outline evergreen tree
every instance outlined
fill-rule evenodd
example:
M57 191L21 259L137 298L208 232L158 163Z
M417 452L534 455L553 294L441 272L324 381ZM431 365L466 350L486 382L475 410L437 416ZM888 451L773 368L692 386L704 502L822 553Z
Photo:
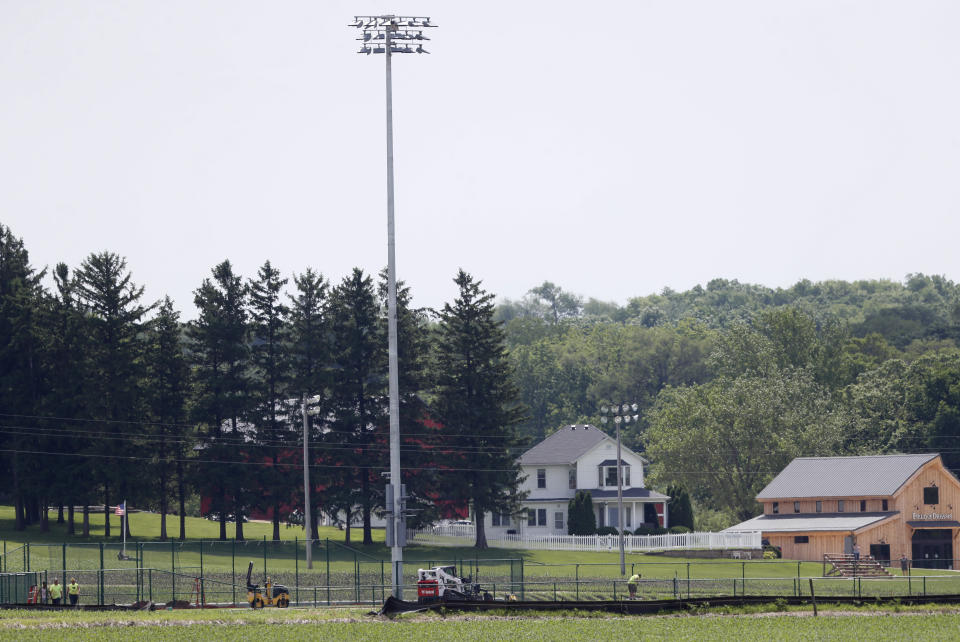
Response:
M667 495L671 498L668 504L668 518L670 526L684 526L688 528L692 531L694 528L694 516L691 501L688 493L681 485L670 485L667 490Z
M437 408L439 421L460 450L460 471L453 473L444 487L458 500L472 505L477 526L475 547L482 549L487 547L484 526L485 513L493 511L511 513L518 509L522 495L518 490L521 472L517 459L519 443L515 425L524 418L524 413L517 400L517 391L513 384L501 325L494 320L494 296L484 291L470 275L460 270L455 280L460 292L453 304L445 304L441 313L437 337Z
M437 491L440 482L435 468L443 464L444 453L451 445L443 443L443 434L433 429L423 395L429 386L429 352L428 318L425 310L412 308L410 288L402 281L397 283L396 295L399 411L403 477L408 497L407 507L415 511L412 515L416 525L424 525L438 517L437 500L443 497ZM380 272L379 292L382 328L387 326L388 304L387 269ZM382 447L389 451L389 418L388 416Z
M136 464L125 457L137 455L137 448L129 436L131 425L135 433L146 410L141 388L144 372L142 334L146 328L146 316L154 306L146 306L141 303L144 288L136 286L123 258L111 252L89 254L77 271L76 288L86 312L90 366L86 404L88 414L100 423L100 433L90 441L90 454L109 460L102 465L90 465L100 474L95 477L102 486L104 502L105 536L110 537L110 502L112 489L119 491L120 499L138 500L144 497L141 485L133 482L136 477Z
M379 475L387 460L382 446L384 419L386 409L384 344L379 317L379 310L371 278L356 268L333 290L330 307L336 374L331 391L332 431L326 434L334 449L328 463L342 467L333 476L325 494L328 501L332 500L340 506L350 506L354 500L359 501L363 525L363 544L372 544L371 515L373 510L383 504L382 479Z
M0 224L0 409L1 417L6 421L17 415L36 416L40 400L42 380L40 356L40 305L42 293L40 282L44 272L38 272L29 264L29 256L21 239L14 236L10 229ZM27 478L39 474L47 475L47 471L37 470L41 463L36 455L20 452L24 450L35 450L16 427L7 441L10 476L15 507L15 530L22 531L33 516L39 517L39 498L35 485L26 484Z
M253 385L252 414L258 444L263 451L263 458L271 462L271 466L260 474L261 492L259 499L262 506L272 508L273 540L280 541L280 506L291 501L295 478L289 465L281 465L281 454L296 448L297 436L290 424L294 409L288 406L286 394L289 376L289 347L287 343L289 309L281 301L281 292L288 279L280 279L280 273L268 261L259 269L257 279L249 282L249 303L251 332L253 341L252 358L256 377Z
M591 535L596 533L596 517L594 512L591 493L588 491L578 490L568 504L568 534L573 535Z
M235 539L243 540L243 517L253 489L248 467L237 462L250 455L245 427L240 424L248 405L249 382L247 372L249 359L246 304L248 293L241 277L234 274L230 261L224 261L212 269L213 279L205 279L194 295L200 317L187 330L191 340L195 375L194 408L195 418L207 427L202 441L204 463L197 468L197 480L202 492L211 499L211 510L219 515L221 540L226 540L226 524L228 512L235 514Z
M321 402L318 415L325 416L328 405L327 395L330 385L330 364L331 342L329 324L327 317L328 284L322 275L308 268L302 274L294 277L296 295L290 295L290 327L291 393L294 398L320 396ZM318 539L318 519L321 495L318 491L318 482L322 478L317 472L311 471L311 524L306 527L309 539ZM318 428L323 422L311 421L310 444L317 444L322 434ZM313 454L308 452L308 461L313 462Z
M160 513L160 540L167 540L167 517L171 488L175 477L182 485L183 475L177 475L177 465L182 453L186 448L192 431L186 429L186 404L189 391L189 370L183 350L179 312L175 311L171 299L167 296L161 305L150 334L147 355L148 380L147 385L151 418L154 422L151 428L151 448L155 473L156 492ZM185 517L182 502L184 493L182 487L177 494L181 498L180 513L181 535L185 536Z
M44 398L43 414L63 420L52 420L62 432L48 444L45 450L64 454L54 457L56 474L48 480L51 494L67 505L67 535L75 535L74 505L88 506L94 498L92 487L75 483L91 465L102 466L103 462L87 461L77 455L83 451L86 441L72 429L88 425L80 421L86 417L85 401L88 366L84 318L76 294L76 284L66 263L58 263L53 272L55 291L47 302L45 327L46 331L45 349L49 366L48 391ZM89 536L89 511L85 508L84 537Z

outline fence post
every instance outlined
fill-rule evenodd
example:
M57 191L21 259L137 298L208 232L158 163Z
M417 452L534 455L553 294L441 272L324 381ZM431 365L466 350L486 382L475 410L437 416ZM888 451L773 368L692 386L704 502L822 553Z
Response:
M327 605L330 606L331 604L330 581L330 542L329 538L326 538L326 575L327 597Z
M152 568L151 568L149 569L148 570L148 579L149 601L153 602L152 587Z
M232 539L231 556L232 578L231 584L232 586L232 596L233 604L236 605L236 587L235 564L236 540Z
M201 538L199 542L199 548L200 552L199 556L200 570L200 577L202 582L204 576L203 567L203 539Z
M24 571L26 572L30 572L30 559L31 555L30 552L30 544L28 541L25 546L25 551L24 556L25 554Z
M686 563L687 585L687 598L690 599L690 563L688 562Z
M299 554L298 539L295 535L295 603L299 605ZM307 540L307 544L309 545L309 540Z
M381 568L381 600L385 600L385 575L384 560L382 559L380 560ZM461 572L462 570L462 559L461 561Z
M923 595L925 596L927 595L926 582L927 577L925 574L923 577Z
M62 545L62 570L63 576L62 581L62 585L65 586L67 585L66 578L66 569L67 565L66 560L66 541Z
M104 606L105 600L104 573L104 545L102 541L99 544L99 558L100 562L99 579L99 604Z
M263 550L264 572L264 581L266 581L267 575L267 554L266 539L266 535L263 535Z
M171 539L171 576L175 575L175 542Z
M575 575L576 585L575 583L576 591L576 598L579 602L579 564L575 564Z

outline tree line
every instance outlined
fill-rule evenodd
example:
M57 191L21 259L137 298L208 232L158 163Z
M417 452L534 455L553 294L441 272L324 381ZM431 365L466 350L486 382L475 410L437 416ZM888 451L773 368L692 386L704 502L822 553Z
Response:
M317 517L321 512L342 523L349 542L351 522L360 520L363 543L372 543L371 518L384 507L384 473L388 468L387 314L385 274L376 279L357 268L336 285L310 267L289 281L267 260L250 279L236 273L229 260L216 265L193 293L197 319L184 323L171 299L148 303L123 258L112 252L92 253L75 269L59 262L50 272L32 267L25 244L8 228L0 224L0 438L3 464L18 531L33 523L47 531L52 508L71 534L89 535L90 506L100 506L107 513L122 500L160 511L160 538L167 539L167 514L180 514L178 538L185 538L186 500L196 493L204 498L204 508L219 521L219 537L243 538L243 518L256 510L271 515L274 539L279 539L281 522L297 521L302 503L302 425L309 422L313 523L309 532L317 538ZM514 510L519 502L517 454L523 445L515 428L524 415L515 390L501 325L495 319L494 299L473 276L461 271L454 277L460 295L437 312L412 307L410 287L398 283L397 311L402 463L415 525L469 506L482 518L484 512ZM301 411L307 398L315 400L306 418ZM486 545L481 530L476 544Z
M497 314L505 323L517 385L529 413L520 430L534 440L567 422L598 422L598 407L604 403L639 403L639 421L627 426L623 436L629 445L652 461L649 482L664 493L671 484L689 491L696 505L698 528L717 529L758 514L754 496L794 457L937 451L950 469L960 473L960 452L954 446L960 436L960 286L942 277L913 274L902 283L879 281L800 283L782 290L718 279L681 293L670 291L630 300L626 306L583 299L547 281L518 301L504 301Z

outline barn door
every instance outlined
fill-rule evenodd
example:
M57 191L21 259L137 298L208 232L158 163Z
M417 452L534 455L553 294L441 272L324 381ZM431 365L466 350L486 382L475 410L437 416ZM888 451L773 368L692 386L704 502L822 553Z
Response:
M854 546L853 537L848 535L844 539L844 554L848 555L852 555Z

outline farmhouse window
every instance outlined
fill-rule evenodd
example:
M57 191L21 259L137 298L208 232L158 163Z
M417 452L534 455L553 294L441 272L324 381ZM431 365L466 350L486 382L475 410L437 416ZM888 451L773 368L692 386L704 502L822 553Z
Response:
M554 515L555 520L554 528L557 530L564 530L564 515L562 511L557 511Z
M568 485L569 489L577 489L577 471L574 467L569 470L569 476Z
M819 501L816 501L816 505L815 509L817 513L821 513L822 511L822 501L817 500Z
M537 471L537 488L541 489L546 488L546 469L540 467Z
M528 526L546 526L547 514L547 509L528 509Z
M773 502L772 507L772 513L775 514L779 514L779 502Z
M809 543L809 536L795 536L794 539L794 543L797 544L805 544Z
M838 512L842 512L841 513L845 511L845 504L844 500L838 500Z
M930 486L923 489L924 504L929 505L935 505L939 504L939 491L938 487L934 486Z
M510 526L510 518L509 514L502 514L494 512L492 515L492 526Z
M860 500L860 512L866 512L867 508L867 504L866 500Z
M794 504L794 513L800 513L800 503L799 501L795 501Z
M617 487L617 475L616 466L607 466L605 469L604 486L613 487ZM622 486L630 486L630 466L624 465L622 468Z
M882 499L882 511L888 511L888 500L884 499L883 501Z

